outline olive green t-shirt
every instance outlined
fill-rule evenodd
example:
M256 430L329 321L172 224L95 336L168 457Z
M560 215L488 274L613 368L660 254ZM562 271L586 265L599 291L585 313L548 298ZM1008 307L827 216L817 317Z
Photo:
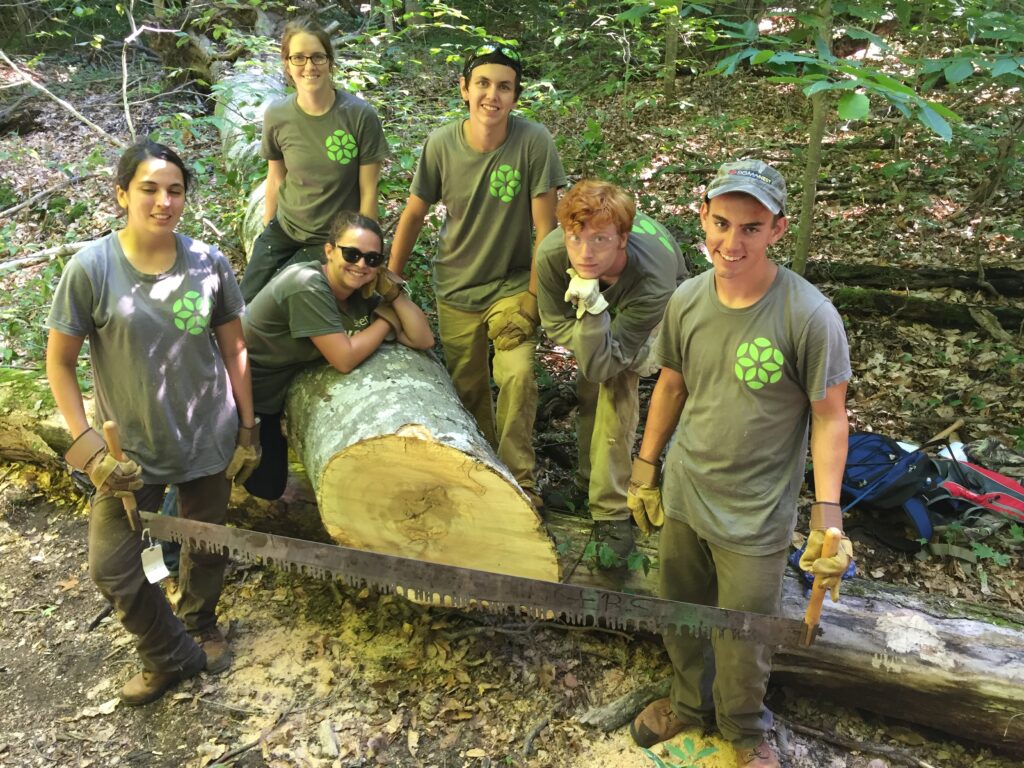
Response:
M666 304L679 283L688 276L688 269L681 249L666 229L646 215L637 213L626 244L627 262L615 284L603 286L602 294L609 304L608 311L595 314L587 313L577 320L575 306L563 298L571 280L566 270L571 266L561 227L556 228L543 240L537 252L538 304L543 327L551 341L572 350L581 373L590 381L603 382L640 362L639 357L649 349L651 334L662 320Z
M340 210L360 210L359 167L379 163L388 155L388 146L377 114L366 101L338 89L333 107L323 115L311 116L300 109L293 94L270 105L264 115L261 155L264 159L284 162L287 173L279 188L276 218L287 235L298 242L318 244L327 240L331 218Z
M545 126L510 115L508 136L501 146L489 152L478 152L464 139L462 120L444 125L430 134L423 150L410 191L430 205L441 201L447 212L441 231L439 248L434 263L435 294L439 300L465 311L482 311L499 299L524 291L528 287L532 256L532 199L567 183L567 178L551 136Z
M688 394L663 467L663 498L666 515L689 524L701 537L731 552L759 556L787 549L796 521L796 501L804 476L811 402L824 399L827 389L851 378L849 350L842 319L827 298L800 276L782 267L768 291L757 303L745 308L728 308L717 298L714 269L684 282L670 298L657 346L660 365L681 372Z
M257 413L270 414L282 412L288 388L294 376L306 367L324 359L311 338L336 333L354 333L367 327L372 320L371 313L380 299L375 295L365 300L357 290L343 305L335 298L320 263L299 263L287 267L274 276L248 307L243 318L243 327L251 367L255 409Z

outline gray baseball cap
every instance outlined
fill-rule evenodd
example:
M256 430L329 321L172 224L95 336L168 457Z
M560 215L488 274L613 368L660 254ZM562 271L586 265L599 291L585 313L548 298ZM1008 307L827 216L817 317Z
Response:
M706 195L709 199L728 193L739 192L753 196L774 214L784 213L787 196L786 183L779 171L760 160L749 159L722 164L707 188Z

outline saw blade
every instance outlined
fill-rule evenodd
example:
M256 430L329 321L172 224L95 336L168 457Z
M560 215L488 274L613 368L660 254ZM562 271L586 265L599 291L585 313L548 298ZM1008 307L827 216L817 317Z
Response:
M544 581L426 561L151 513L141 512L142 522L153 537L212 552L225 552L235 561L257 563L322 579L341 581L355 588L367 587L382 593L393 593L445 607L482 609L495 614L526 616L541 620L559 619L571 624L657 633L686 631L695 636L709 637L716 632L771 645L800 645L805 632L805 624L797 620L706 606L579 585Z

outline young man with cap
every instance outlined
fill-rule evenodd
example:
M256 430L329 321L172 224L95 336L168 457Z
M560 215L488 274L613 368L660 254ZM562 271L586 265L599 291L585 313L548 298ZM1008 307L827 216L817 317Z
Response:
M588 489L589 511L595 522L593 540L607 544L615 552L620 567L635 546L626 495L630 472L630 462L639 419L638 377L654 372L651 362L653 342L670 296L689 272L681 249L664 227L637 211L633 198L616 184L586 179L573 186L557 205L558 228L546 237L537 252L538 301L543 327L552 341L572 350L577 362L579 469L577 481Z
M439 201L447 209L433 270L441 342L456 392L504 463L537 507L543 504L535 483L532 438L538 395L533 368L538 317L533 251L554 226L557 191L567 180L551 136L543 126L511 114L522 91L522 64L519 49L501 42L480 46L466 61L459 90L469 109L469 116L432 131L425 144L392 245L389 269L401 276L430 207ZM490 388L489 341L494 345L493 376L499 389L496 411Z
M853 558L850 542L844 538L836 557L821 558L824 529L842 526L838 503L849 429L844 397L851 374L848 345L842 321L832 304L806 280L768 259L767 251L787 229L785 182L777 170L758 160L724 163L709 186L699 213L712 269L684 283L670 299L656 349L662 371L653 392L642 445L634 466L628 502L635 514L659 518L662 504L665 523L660 539L661 593L666 598L763 614L778 614L787 552L795 525L809 437L817 500L811 510L811 533L801 566L823 577L837 600L839 579ZM736 750L736 764L745 768L778 767L779 757L764 738L774 720L763 702L771 667L771 648L752 640L694 638L685 633L664 638L674 672L670 697L651 703L629 728L636 743L646 747L668 739L688 727L716 725ZM658 465L663 448L674 434L662 471L664 482L659 488Z

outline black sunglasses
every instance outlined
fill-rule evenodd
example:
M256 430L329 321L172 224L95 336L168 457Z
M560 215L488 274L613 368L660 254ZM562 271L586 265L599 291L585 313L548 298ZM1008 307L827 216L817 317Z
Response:
M361 257L367 266L373 268L379 267L384 261L385 257L383 253L375 251L364 252L354 247L338 245L336 242L335 245L341 252L343 259L350 264L357 264Z

